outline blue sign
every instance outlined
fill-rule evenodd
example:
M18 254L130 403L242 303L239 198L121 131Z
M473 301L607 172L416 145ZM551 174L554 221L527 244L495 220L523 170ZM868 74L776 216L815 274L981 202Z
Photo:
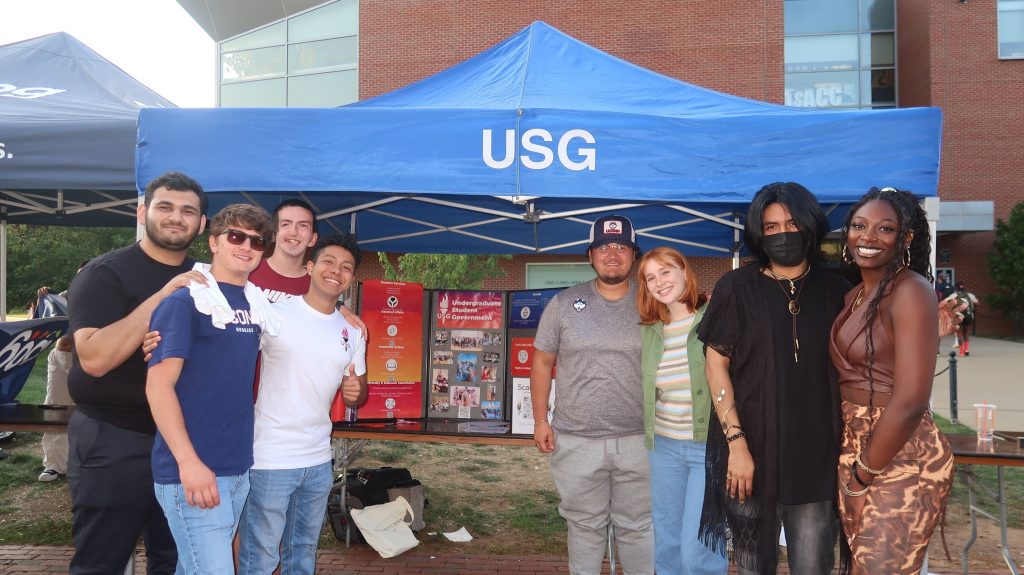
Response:
M508 324L510 329L537 329L542 312L554 295L560 292L562 288L554 289L510 292L510 314Z
M52 317L24 321L0 323L0 404L10 403L22 389L32 369L37 356L52 345L58 338L65 334L68 328L68 317Z

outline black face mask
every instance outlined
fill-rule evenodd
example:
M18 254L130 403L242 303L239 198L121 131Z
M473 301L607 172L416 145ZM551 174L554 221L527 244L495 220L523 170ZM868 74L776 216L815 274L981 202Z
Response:
M771 261L781 266L788 267L796 266L803 262L808 252L808 246L800 232L784 232L776 234L763 236L763 247Z

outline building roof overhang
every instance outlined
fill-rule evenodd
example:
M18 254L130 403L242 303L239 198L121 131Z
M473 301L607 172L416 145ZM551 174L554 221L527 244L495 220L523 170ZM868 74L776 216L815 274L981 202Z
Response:
M176 0L186 11L215 41L220 42L269 23L277 21L325 3L326 0Z

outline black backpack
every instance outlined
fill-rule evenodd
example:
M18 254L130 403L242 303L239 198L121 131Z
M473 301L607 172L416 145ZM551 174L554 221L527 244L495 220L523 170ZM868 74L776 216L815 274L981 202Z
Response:
M403 486L419 482L413 479L407 468L380 467L382 468L357 468L348 470L345 478L338 478L331 490L328 501L328 514L335 537L340 541L345 541L346 530L350 525L349 534L352 541L365 542L359 530L352 521L349 511L353 509L361 509L368 506L381 504L389 502L387 491L388 487ZM346 492L344 505L342 505L341 494L343 484Z

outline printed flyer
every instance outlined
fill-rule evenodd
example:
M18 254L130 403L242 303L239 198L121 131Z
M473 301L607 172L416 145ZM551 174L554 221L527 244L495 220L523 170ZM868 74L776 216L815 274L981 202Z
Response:
M424 417L423 408L424 391L422 377L424 345L423 339L424 291L419 283L371 280L362 283L361 316L371 335L367 348L368 401L358 409L358 418L399 418L412 419Z
M456 291L443 290L432 293L430 357L427 416L435 418L475 419L503 420L505 392L505 333L504 329L505 297L501 291Z

